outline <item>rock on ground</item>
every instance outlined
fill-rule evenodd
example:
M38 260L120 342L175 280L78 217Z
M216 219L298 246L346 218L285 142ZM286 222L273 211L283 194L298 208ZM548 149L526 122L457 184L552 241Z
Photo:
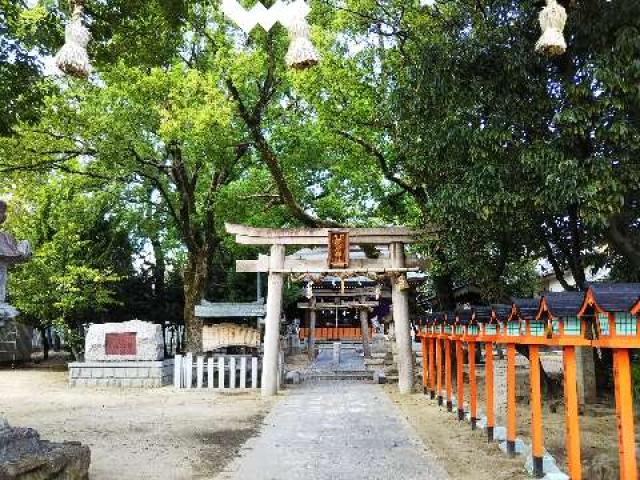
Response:
M5 480L85 480L89 478L88 473L90 462L90 448L77 442L71 442L57 443L41 440L39 435L35 430L28 428L11 428L5 420L0 419L0 479Z

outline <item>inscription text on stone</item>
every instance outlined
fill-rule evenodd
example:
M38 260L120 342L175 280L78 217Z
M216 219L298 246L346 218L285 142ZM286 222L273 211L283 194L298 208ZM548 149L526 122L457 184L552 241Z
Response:
M129 332L125 333L105 333L105 351L106 355L136 355L137 351L136 346L136 332Z

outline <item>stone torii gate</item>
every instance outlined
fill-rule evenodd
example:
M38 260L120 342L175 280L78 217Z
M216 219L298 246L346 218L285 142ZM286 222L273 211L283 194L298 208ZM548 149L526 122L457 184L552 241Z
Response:
M413 386L413 358L411 342L406 272L418 270L416 259L406 259L404 245L414 243L416 233L404 227L374 228L348 228L342 229L320 228L281 229L259 228L230 224L226 224L227 233L235 235L237 244L270 246L270 255L259 255L258 260L237 260L235 269L239 272L268 272L267 309L265 323L264 352L262 376L262 396L271 396L277 394L278 384L279 333L284 277L289 274L328 274L338 276L347 276L357 274L387 275L391 277L392 298L398 356L399 386L400 393L411 393ZM286 245L293 246L328 246L328 256L326 260L303 260L286 256ZM388 245L389 255L374 258L349 259L351 244L362 246Z

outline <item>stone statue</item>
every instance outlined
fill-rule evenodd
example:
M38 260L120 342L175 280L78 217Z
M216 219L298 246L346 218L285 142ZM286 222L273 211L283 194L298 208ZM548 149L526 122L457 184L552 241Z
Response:
M5 316L14 316L18 313L13 308L6 305L7 281L7 271L9 266L17 263L24 262L30 259L32 254L30 244L26 241L18 241L9 233L0 231L0 317ZM0 226L5 222L7 215L7 205L4 201L0 200Z

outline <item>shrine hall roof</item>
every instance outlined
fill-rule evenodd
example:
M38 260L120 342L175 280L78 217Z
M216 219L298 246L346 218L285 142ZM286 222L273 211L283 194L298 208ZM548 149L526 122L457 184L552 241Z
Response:
M473 309L471 308L458 308L455 312L455 318L462 324L467 324L471 322L473 314Z

